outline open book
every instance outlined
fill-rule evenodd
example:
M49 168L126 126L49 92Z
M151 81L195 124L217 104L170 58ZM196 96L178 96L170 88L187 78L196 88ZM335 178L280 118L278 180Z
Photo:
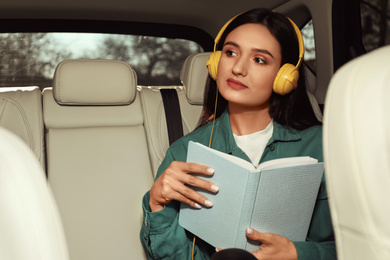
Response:
M285 158L269 161L261 164L256 168L250 163L240 158L214 150L198 143L190 142L188 150L187 161L202 164L213 168L215 172L212 177L198 176L217 184L220 188L217 194L195 188L195 190L213 202L213 207L209 208L195 209L182 202L179 217L179 224L192 233L217 248L239 248L251 251L258 250L259 242L247 240L245 233L246 228L250 227L261 232L275 233L286 237L293 241L304 241L306 238L317 196L324 170L324 165L313 158L307 157L301 157Z

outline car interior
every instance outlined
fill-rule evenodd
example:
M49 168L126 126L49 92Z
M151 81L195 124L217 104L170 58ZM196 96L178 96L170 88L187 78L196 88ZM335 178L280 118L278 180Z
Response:
M1 0L0 8L0 168L0 258L14 260L34 259L67 260L146 259L139 237L142 220L142 197L151 187L158 168L172 142L196 128L202 111L204 89L208 73L205 63L214 47L214 38L222 26L236 14L258 7L265 7L287 15L302 31L305 42L305 69L313 108L324 127L325 173L337 248L338 259L390 259L390 226L387 218L390 208L385 199L388 193L390 148L388 108L390 67L388 63L390 38L390 1L318 0L286 0L200 1L156 0L134 1L115 0L111 1ZM94 49L88 55L80 44L70 50L71 43L81 42L88 47L92 46L90 38L101 41L98 46L105 49L105 56ZM55 52L55 47L70 46ZM131 52L127 47L135 46Z

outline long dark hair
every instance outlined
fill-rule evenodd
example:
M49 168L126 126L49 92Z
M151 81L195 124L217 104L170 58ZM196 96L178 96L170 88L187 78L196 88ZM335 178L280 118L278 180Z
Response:
M217 50L221 50L228 34L237 27L244 24L251 23L261 24L267 27L280 44L281 48L282 59L281 66L286 63L297 64L299 57L299 45L295 29L287 17L279 13L267 9L259 8L241 14L234 19L227 27L217 45ZM276 122L285 126L300 130L308 128L314 125L320 125L321 123L316 117L307 94L307 87L303 64L302 64L299 70L300 75L297 89L283 96L275 93L271 94L269 113L272 119ZM198 126L199 127L213 120L214 114L215 101L217 92L217 88L216 81L209 76L206 85L204 99L203 111ZM228 104L227 100L220 95L218 95L216 118L220 116L226 108Z

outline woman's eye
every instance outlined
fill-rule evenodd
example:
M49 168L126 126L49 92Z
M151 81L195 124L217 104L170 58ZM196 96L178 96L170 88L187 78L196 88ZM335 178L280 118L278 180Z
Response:
M238 54L233 51L229 50L227 51L226 52L227 56L238 56L236 55Z
M266 63L265 60L264 60L260 58L254 58L254 61L257 63L261 64L265 64Z

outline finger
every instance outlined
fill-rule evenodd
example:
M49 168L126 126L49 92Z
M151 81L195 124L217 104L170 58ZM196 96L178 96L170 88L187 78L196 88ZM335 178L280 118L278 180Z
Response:
M272 244L284 242L289 242L289 240L285 237L272 233L265 233L257 231L251 228L247 228L246 231L247 236L249 239L261 242L263 244Z
M203 207L199 204L199 203L179 194L178 193L175 197L175 200L182 202L180 203L185 203L191 206L191 207L199 209Z
M206 166L200 165L199 164L174 161L155 182L151 189L150 198L150 205L160 205L159 210L162 205L168 204L171 200L175 200L183 202L195 208L200 208L202 204L207 207L211 207L213 206L212 202L189 187L188 185L196 187L213 192L217 192L219 190L218 186L210 182L187 173L190 172L194 172L208 174L210 175L213 170Z
M171 167L179 170L186 173L199 174L210 176L214 174L214 169L204 165L196 163L186 162L177 161L173 161L170 166Z
M208 176L212 176L214 173L215 172L214 169L207 166L195 163L185 162L177 162L179 168L180 166L181 170L187 173L195 174L199 174Z
M264 243L266 240L267 235L266 233L262 233L251 228L247 228L246 230L246 234L249 239L257 241Z
M215 184L211 182L195 176L188 174L187 175L182 177L182 181L186 184L191 185L189 186L200 188L215 193L219 191L219 187Z
M214 193L218 191L219 187L213 183L193 175L191 174L201 174L211 176L215 171L211 168L200 164L183 162L178 161L174 161L164 172L163 174L165 177L163 181L165 185L170 185L169 182L173 180L177 180L183 183L191 186L200 188Z
M198 205L196 205L192 203L188 203L188 200L195 203L204 205L204 206L208 207L212 207L214 205L213 204L209 199L190 188L186 186L182 185L177 185L172 187L174 189L173 198L173 199L178 200L182 202L184 202L192 206L199 208Z
M185 184L195 187L203 189L214 193L219 191L219 187L215 184L206 180L193 175L194 174L210 176L214 174L214 169L206 166L195 163L191 163L176 161L171 163L170 167L166 168L166 174L169 176L175 176L174 178L180 181ZM186 174L178 174L178 172L184 173Z

